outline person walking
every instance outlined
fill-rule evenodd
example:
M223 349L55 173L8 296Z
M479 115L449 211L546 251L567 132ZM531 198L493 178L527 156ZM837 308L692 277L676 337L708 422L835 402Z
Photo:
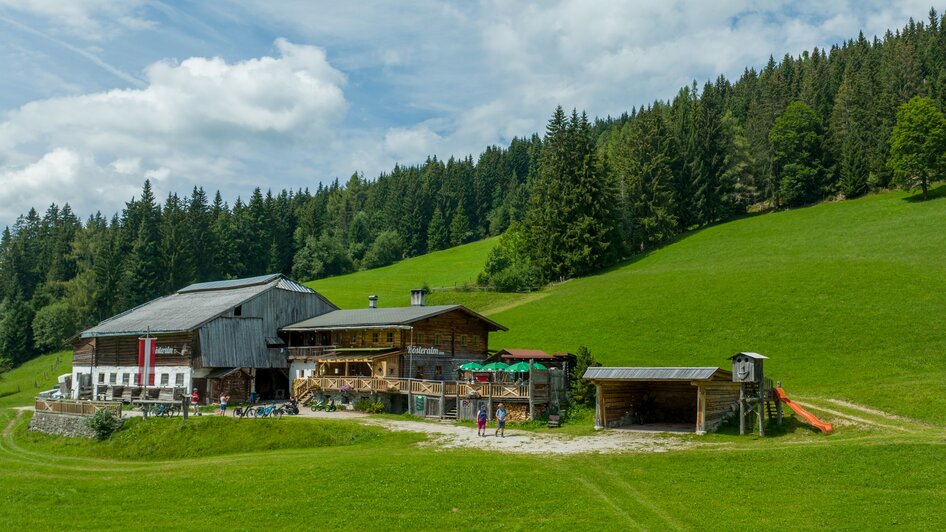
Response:
M478 436L486 437L486 428L488 417L488 413L486 405L481 405L480 409L477 415L477 420Z
M504 432L505 428L506 420L508 413L503 403L500 403L496 411L497 427L495 432L495 436L500 436L504 438Z

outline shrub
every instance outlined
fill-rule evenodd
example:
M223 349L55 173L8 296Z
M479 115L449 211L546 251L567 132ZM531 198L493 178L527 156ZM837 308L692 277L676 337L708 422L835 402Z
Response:
M363 397L356 402L354 406L355 409L371 414L383 413L385 409L383 402L379 400Z
M97 439L101 441L107 439L122 426L122 420L118 418L108 409L99 409L88 420L89 427L95 432Z

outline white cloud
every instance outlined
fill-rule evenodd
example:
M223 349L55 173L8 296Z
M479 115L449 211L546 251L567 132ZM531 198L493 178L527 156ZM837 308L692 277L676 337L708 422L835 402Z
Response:
M17 12L39 17L49 22L56 31L88 41L99 41L112 36L122 27L137 30L154 27L155 23L135 14L141 11L146 2L142 0L124 0L117 2L110 0L76 0L61 2L45 0L0 0L0 10Z
M187 192L192 184L229 189L230 182L245 182L247 177L236 174L249 162L267 161L287 156L300 143L309 148L330 140L348 108L343 91L345 76L330 65L322 48L294 44L281 39L274 43L279 55L229 63L219 58L190 58L178 63L163 60L146 68L147 86L143 89L127 89L34 101L8 113L0 125L0 168L5 186L8 179L17 192L0 197L0 206L5 211L22 210L24 205L42 205L54 194L59 204L69 201L82 213L97 208L119 208L125 196L79 205L71 197L88 197L74 192L82 185L75 177L78 172L91 172L97 178L107 175L138 187L146 176L162 183L170 190ZM41 188L26 186L27 181L58 180L54 192L30 195ZM95 159L113 161L103 168L93 164ZM9 205L15 199L24 201L15 206Z

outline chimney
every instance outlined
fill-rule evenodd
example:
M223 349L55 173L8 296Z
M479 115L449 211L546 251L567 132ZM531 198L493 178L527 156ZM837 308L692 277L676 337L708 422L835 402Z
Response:
M411 306L424 306L425 304L426 289L411 289Z
M378 296L374 295L370 295L368 298L369 302L369 308L373 309L377 308L377 304Z

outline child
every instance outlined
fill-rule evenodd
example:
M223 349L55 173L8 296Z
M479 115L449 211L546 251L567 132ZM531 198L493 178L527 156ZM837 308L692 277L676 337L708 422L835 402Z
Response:
M485 405L481 405L480 409L477 416L477 420L478 436L486 437L486 428L488 417L488 413Z

